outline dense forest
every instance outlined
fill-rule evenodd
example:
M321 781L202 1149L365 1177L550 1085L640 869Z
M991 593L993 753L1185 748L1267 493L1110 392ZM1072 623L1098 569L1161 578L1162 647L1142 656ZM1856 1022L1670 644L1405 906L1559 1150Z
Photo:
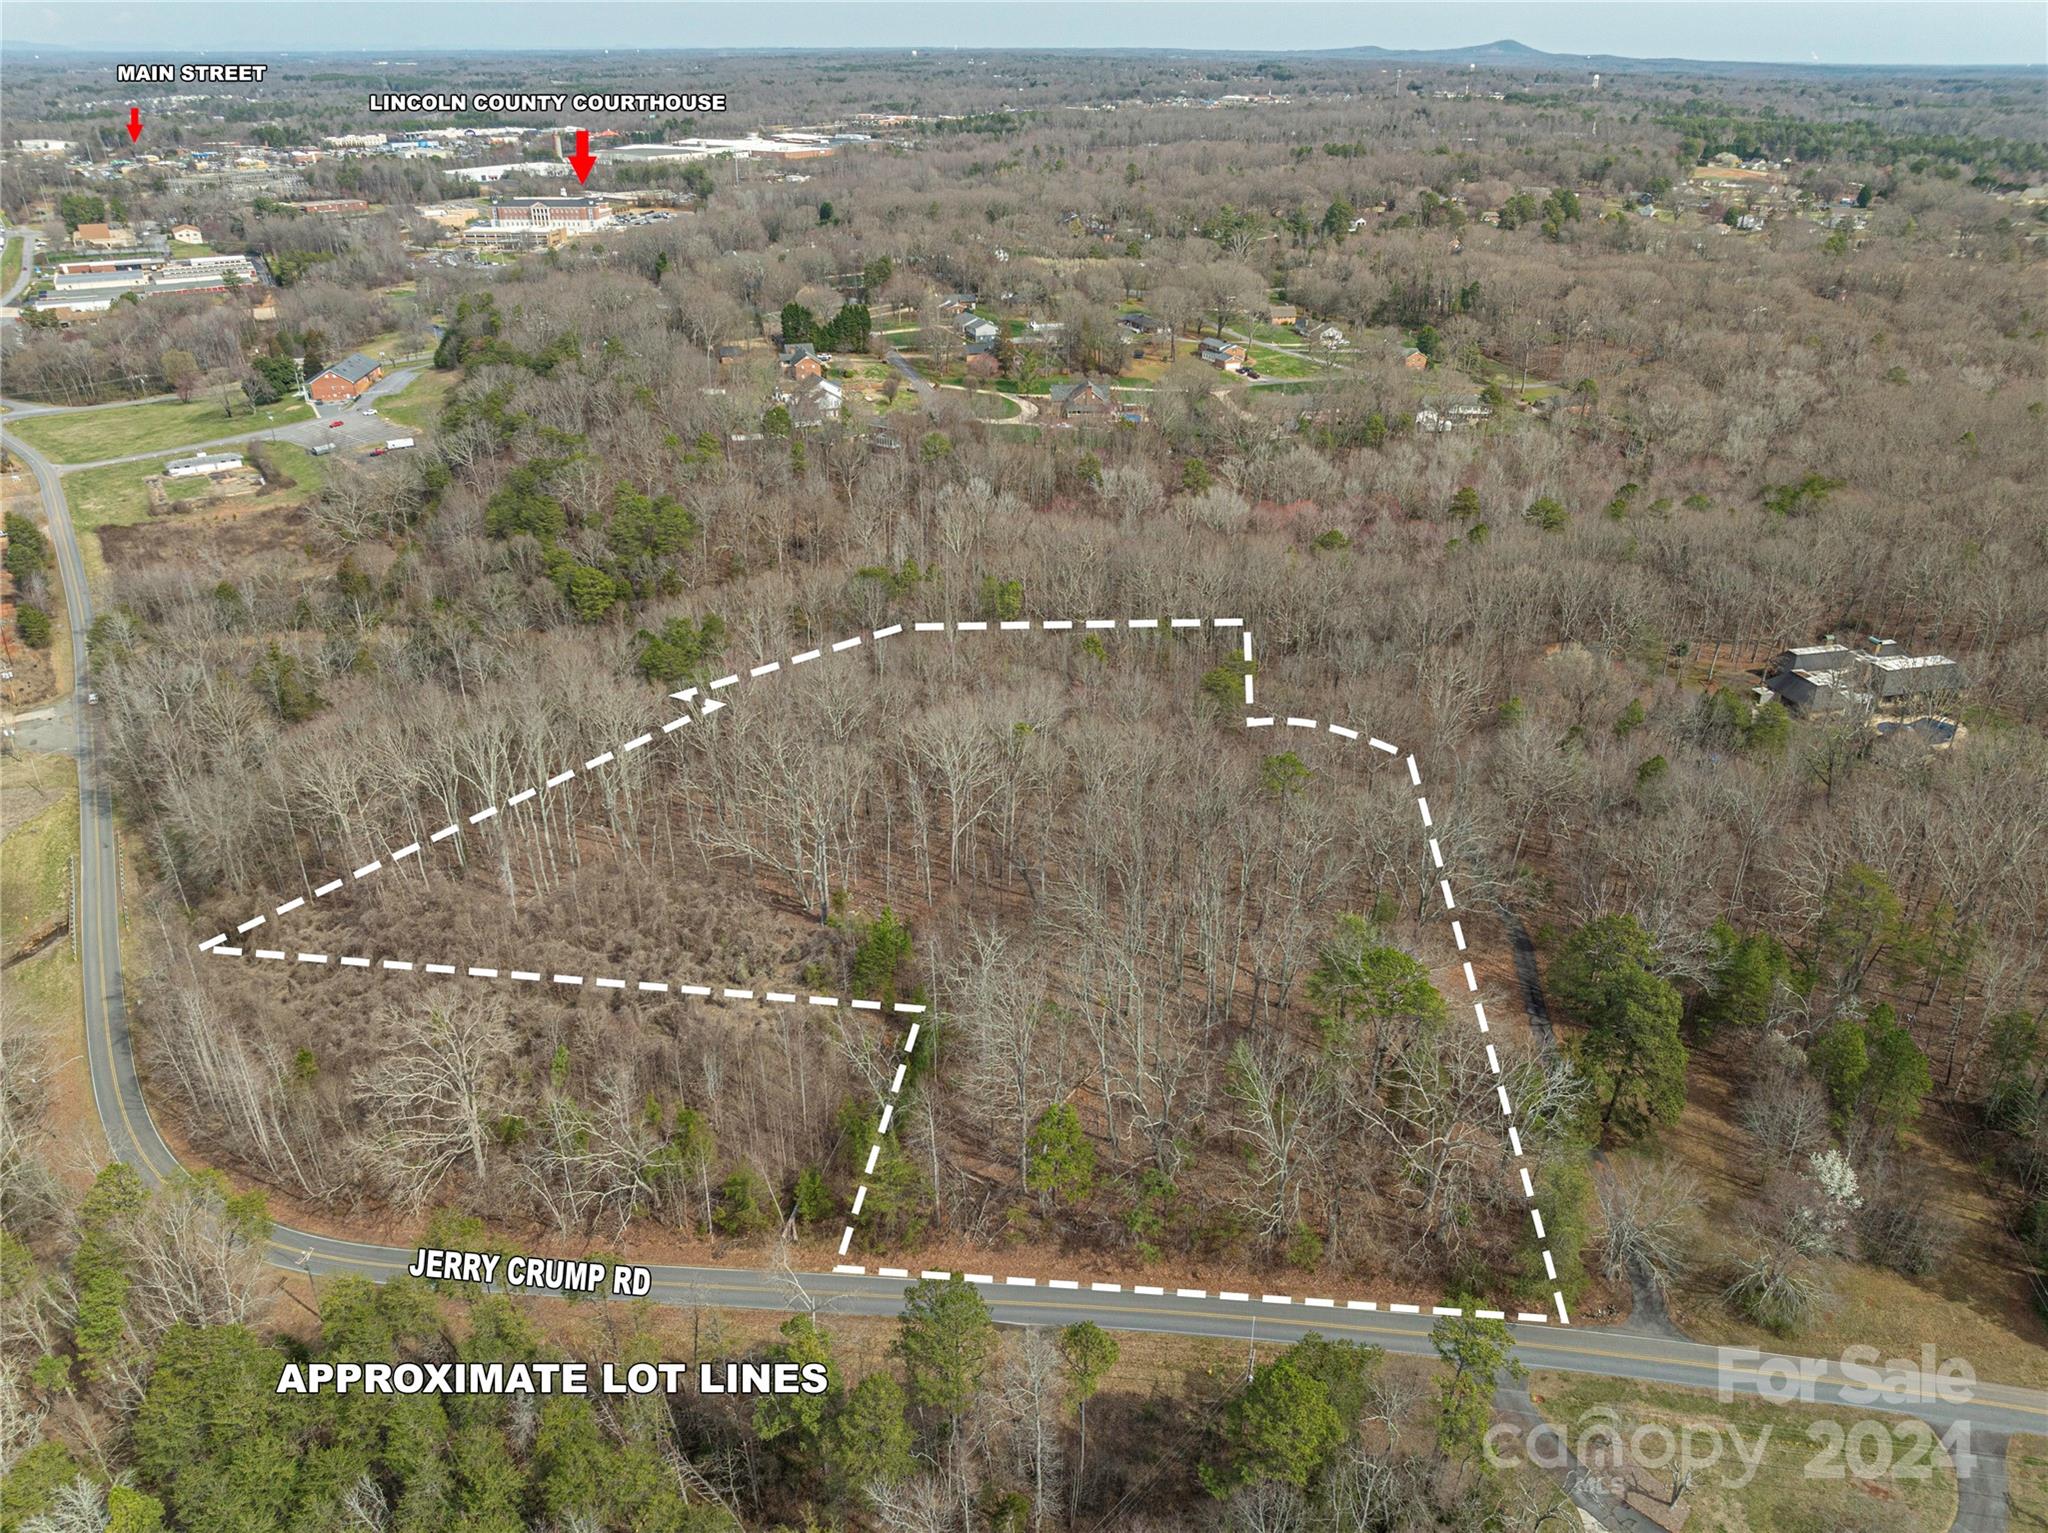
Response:
M1427 1397L1370 1350L1312 1340L1156 1408L1130 1393L1087 1412L1107 1337L991 1333L971 1289L933 1283L815 1406L273 1398L283 1356L540 1357L562 1339L501 1297L325 1285L318 1325L272 1320L256 1268L267 1216L819 1271L850 1225L855 1261L987 1252L1054 1275L1241 1273L1278 1288L1525 1309L1671 1296L1789 1338L1823 1322L1856 1271L1923 1280L1960 1248L2037 1292L2048 1260L2048 1038L2043 1035L2048 604L2040 206L2013 199L2044 151L2004 86L1920 82L1887 107L1858 79L1517 81L1496 100L1456 75L1320 63L1290 73L1019 59L973 79L843 61L794 68L807 110L1009 111L820 161L813 179L700 186L685 215L480 271L408 266L412 197L449 193L432 172L346 225L150 194L267 256L331 247L280 295L279 326L333 354L394 328L433 335L446 397L423 452L333 466L280 545L253 556L200 539L119 572L91 644L119 801L152 902L129 1000L154 1108L221 1178L147 1197L110 1170L80 1204L34 1165L33 1092L14 1091L6 1389L51 1435L13 1482L75 1489L123 1526L226 1527L1529 1527L1545 1505L1471 1463L1504 1332L1452 1320ZM989 314L1058 325L1025 371L1118 378L1149 360L1139 423L1076 429L985 420L972 387L858 400L823 428L776 419L762 338L863 305L874 359L899 344L948 369L960 346L939 300L964 290ZM149 306L10 343L10 393L86 398L153 375L170 349L233 379L279 342L233 306ZM1952 744L1756 697L1769 655L1839 635L1958 661ZM1192 354L1283 302L1345 329L1348 349L1284 388L1246 386ZM1997 1212L1966 1240L1928 1178L1954 1157ZM1687 178L1720 153L1790 158L1767 195ZM1683 1125L1725 1111L1737 1172L1690 1163ZM1466 393L1490 402L1478 428L1417 430L1419 404ZM798 1315L763 1349L830 1357L830 1319ZM618 1314L605 1356L652 1355L652 1317ZM1286 91L1288 103L1205 110L1180 92ZM2039 1349L2045 1318L2021 1301L2005 1323ZM1130 304L1167 325L1141 360ZM266 919L230 958L196 944ZM1206 1423L1189 1450L1158 1415ZM1550 1234L1531 1235L1519 1162Z

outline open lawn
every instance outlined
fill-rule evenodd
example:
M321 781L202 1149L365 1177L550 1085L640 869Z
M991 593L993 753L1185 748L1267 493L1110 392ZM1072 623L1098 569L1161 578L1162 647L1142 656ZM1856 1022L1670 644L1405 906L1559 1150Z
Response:
M76 765L68 756L21 753L0 760L0 949L11 962L0 970L0 1018L4 1018L10 1047L56 1068L37 1086L26 1122L40 1116L61 1139L73 1139L83 1164L98 1164L105 1148L92 1117L83 1061L82 1010L79 966L62 927L68 910L71 861L78 848L79 828Z
M161 465L152 459L82 471L65 477L64 488L74 527L82 533L103 526L139 522L148 515L144 481L161 472ZM210 487L204 478L192 478L165 481L166 496L174 501L197 498Z
M151 459L133 463L115 464L65 475L63 486L74 527L83 535L105 527L134 525L150 520L144 480L160 472L160 462ZM294 481L289 487L267 487L263 493L230 502L237 511L296 505L309 499L324 486L329 462L291 444L274 442L267 445L278 467ZM98 536L80 536L80 551L89 582L97 589L103 585L106 563ZM175 502L203 497L209 487L205 479L166 480L164 493Z
M0 252L0 290L11 287L20 274L23 257L24 241L20 239L10 239L5 242L4 252Z
M989 420L1000 420L1014 418L1022 413L1022 408L1013 398L983 389L971 391L969 396L972 412L979 418Z
M1266 377L1289 378L1305 378L1321 374L1325 369L1317 363L1297 354L1266 346L1254 346L1249 349L1250 365Z
M174 240L169 243L168 252L171 258L184 258L210 255L215 253L210 245L202 242L183 242Z
M64 756L23 754L8 758L0 773L0 814L4 814L4 838L0 838L0 955L13 956L23 942L63 915L66 906L70 860L79 843L75 765Z
M459 380L459 373L429 370L421 372L403 391L378 398L376 407L383 418L423 430L436 424L447 396Z
M1302 338L1291 329L1257 320L1249 320L1233 327L1256 341L1282 345L1299 344Z
M1949 1527L1958 1505L1954 1467L1928 1426L1913 1419L1850 1409L1780 1404L1751 1399L1717 1400L1711 1393L1578 1375L1534 1373L1528 1386L1541 1414L1564 1433L1574 1452L1597 1445L1605 1429L1639 1445L1646 1470L1676 1442L1698 1464L1719 1449L1719 1457L1693 1477L1687 1528L1695 1530L1770 1530L1774 1533L1835 1533L1847 1527L1866 1533L1913 1533ZM1602 1480L1614 1479L1623 1466L1589 1465ZM1656 1479L1638 1471L1641 1484Z
M1483 355L1479 358L1475 381L1482 385L1488 381L1496 382L1503 390L1511 394L1519 393L1522 398L1533 401L1562 392L1561 385L1532 376L1525 381L1518 370L1505 362Z
M431 352L433 345L432 333L394 330L375 335L354 349L383 363L389 368L398 361L415 357L424 351Z
M235 412L229 416L217 391L188 402L168 401L29 418L12 427L29 444L60 463L86 463L144 452L170 452L229 437L309 419L312 411L302 401L288 400L250 410L239 391L234 394Z

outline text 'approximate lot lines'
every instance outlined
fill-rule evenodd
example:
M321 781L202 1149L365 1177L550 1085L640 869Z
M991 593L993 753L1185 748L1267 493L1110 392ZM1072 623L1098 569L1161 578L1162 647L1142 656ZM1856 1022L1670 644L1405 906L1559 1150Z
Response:
M750 679L758 679L905 633L1068 632L1072 631L1230 629L1239 631L1246 707L1256 706L1253 636L1241 618L1132 618L981 621L917 621L890 625L823 646L713 679L702 691L712 695ZM821 995L639 980L557 974L433 962L424 963L346 955L335 966L399 972L613 990L795 1004L915 1013L925 1008ZM1445 863L1416 759L1391 742L1342 725L1307 718L1246 715L1247 728L1285 727L1313 732L1324 730L1349 744L1362 742L1375 752L1404 759L1433 867L1442 875ZM848 1253L881 1150L881 1140L893 1124L922 1023L912 1022L904 1037L839 1247L840 1256ZM1505 1082L1495 1083L1521 1193L1537 1237L1546 1274L1555 1283L1557 1271ZM322 898L421 852L417 841L314 888L313 898ZM1458 952L1469 950L1448 875L1439 877L1438 888ZM582 771L593 771L653 742L653 730L584 761ZM527 788L465 817L471 827L496 819L501 808L514 808L536 797L537 789ZM329 955L256 948L256 959L326 967ZM1460 957L1479 1033L1490 1031L1472 962ZM242 957L245 949L229 944L225 931L199 945L222 957ZM430 845L462 835L462 824L451 822L426 838ZM553 790L577 778L577 768L568 768L546 779L543 787ZM661 725L662 734L671 734L693 720L687 711ZM1561 1288L1552 1293L1558 1321L1570 1323ZM304 896L281 903L273 913L280 917L306 905ZM1497 1051L1489 1040L1484 1051L1494 1076L1502 1074ZM236 927L239 936L264 925L268 918L259 914ZM705 717L725 706L716 696L706 694L700 712ZM686 705L701 694L695 687L669 694ZM1339 1301L1311 1296L1299 1302L1312 1307L1334 1307ZM1514 1318L1531 1324L1549 1320L1549 1315L1523 1311ZM1036 1286L1036 1277L1006 1277L1005 1286ZM1250 1302L1249 1294L1221 1290L1219 1300ZM1423 1313L1419 1305L1391 1304L1390 1313ZM864 1275L866 1267L840 1263L835 1273ZM1049 1279L1048 1287L1078 1288L1081 1280ZM1261 1303L1295 1303L1290 1295L1262 1295ZM1346 1309L1377 1309L1376 1302L1346 1300ZM1474 1309L1478 1318L1505 1319L1504 1311ZM1455 1306L1431 1306L1431 1314L1466 1314ZM995 1283L993 1275L968 1273L967 1282ZM881 1276L907 1275L909 1269L877 1268ZM1205 1290L1176 1289L1183 1296L1204 1297ZM1091 1289L1114 1292L1114 1285L1090 1283ZM1164 1292L1139 1286L1134 1293Z

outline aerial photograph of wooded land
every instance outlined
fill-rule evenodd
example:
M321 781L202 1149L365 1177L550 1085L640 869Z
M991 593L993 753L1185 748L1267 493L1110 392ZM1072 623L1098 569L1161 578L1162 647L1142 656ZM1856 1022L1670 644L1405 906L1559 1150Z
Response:
M2036 4L658 4L6 4L0 23L0 1533L1309 1533L2048 1531L2048 29Z

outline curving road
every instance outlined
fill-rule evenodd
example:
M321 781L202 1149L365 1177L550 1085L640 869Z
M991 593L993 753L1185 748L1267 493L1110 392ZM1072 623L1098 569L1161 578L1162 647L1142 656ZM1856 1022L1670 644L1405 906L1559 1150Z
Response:
M1892 1398L1872 1401L1856 1395L1857 1380L1836 1363L1787 1355L1758 1357L1666 1337L1605 1330L1511 1325L1519 1357L1528 1366L1747 1395L1769 1392L1783 1378L1811 1378L1807 1397L1826 1404L1920 1417L1941 1433L1962 1425L1985 1456L1982 1468L1966 1479L1956 1528L1987 1531L2004 1526L2001 1454L2006 1433L2048 1433L2048 1395L2008 1386L1976 1384L1965 1399L1944 1398L1940 1381L1906 1385ZM179 1163L155 1126L135 1067L122 984L118 862L111 797L100 773L97 710L72 707L80 794L79 932L87 1054L94 1100L112 1154L134 1165L151 1185L180 1172ZM1301 1303L1091 1291L998 1276L980 1285L996 1321L1015 1326L1061 1326L1085 1319L1116 1331L1289 1342L1310 1331L1376 1344L1391 1352L1428 1355L1431 1316L1308 1307ZM901 1310L904 1278L657 1265L652 1296L671 1305L787 1310L805 1301L845 1314L891 1316ZM357 1274L382 1281L408 1268L414 1252L278 1226L266 1254L275 1265L321 1275ZM37 478L66 592L80 691L91 688L85 641L94 614L57 469L14 439L0 429Z

